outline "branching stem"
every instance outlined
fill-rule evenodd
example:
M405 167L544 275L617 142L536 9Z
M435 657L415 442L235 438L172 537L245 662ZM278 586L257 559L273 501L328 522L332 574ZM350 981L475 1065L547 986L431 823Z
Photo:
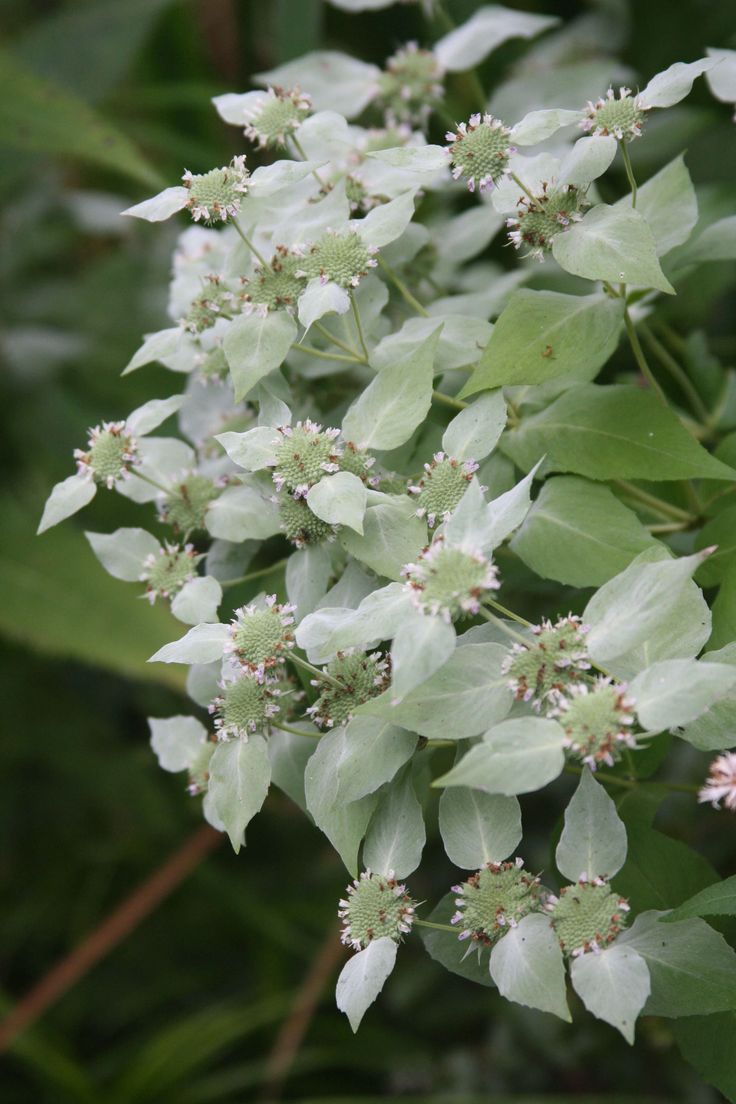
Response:
M378 265L397 289L408 304L419 314L423 317L429 317L429 313L410 291L406 285L400 278L393 268L378 254Z

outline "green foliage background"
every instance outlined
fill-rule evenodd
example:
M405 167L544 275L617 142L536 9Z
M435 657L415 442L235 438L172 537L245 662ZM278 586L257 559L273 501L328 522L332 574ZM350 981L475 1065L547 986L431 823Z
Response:
M153 369L121 382L119 374L145 331L161 328L173 225L154 232L116 217L121 208L179 177L184 166L196 172L224 163L238 148L237 133L218 120L209 97L250 87L250 74L317 47L333 46L379 63L400 44L423 33L418 9L407 4L354 18L314 0L1 0L6 39L0 53L0 296L2 300L0 409L3 486L0 616L4 716L2 830L2 1005L9 1007L196 829L200 812L183 800L180 777L161 773L148 747L145 715L164 716L182 709L180 668L145 665L145 656L179 633L167 612L131 602L126 588L99 570L78 522L32 537L49 486L68 473L70 452L101 414L116 418L157 393L163 370ZM346 875L321 834L308 828L284 798L274 794L249 832L248 849L237 858L221 845L167 901L18 1040L4 1058L2 1101L202 1104L267 1099L267 1057L299 988L336 924L334 909ZM407 1096L424 1101L554 1101L711 1104L720 1098L679 1055L672 1031L696 1063L706 1060L731 1100L736 1090L733 1013L686 1021L644 1020L633 1052L613 1030L584 1016L570 1026L517 1006L436 968L415 940L402 952L402 968L356 1038L334 1008L332 974L282 1092L283 1099L347 1101ZM622 60L645 78L676 60L700 56L707 45L736 46L727 5L684 0L611 1L621 16ZM687 148L694 182L711 185L715 205L736 170L726 113L699 87L667 137ZM713 879L707 862L682 867L676 845L652 830L629 868L630 892L641 908L674 906ZM726 875L736 872L736 849L716 816L705 817L686 794L669 797L656 825L674 839L686 838ZM725 363L736 351L724 336L733 265L711 265L672 307L680 324L709 325ZM527 865L542 869L555 845L542 830L563 803L555 786L529 803ZM134 523L134 507L99 494L83 522L94 531ZM416 894L438 900L451 874L437 841ZM570 0L522 6L571 19L594 6ZM661 886L641 878L641 868L678 873L678 894L663 900ZM488 82L501 80L518 53L514 42L494 53ZM631 818L647 818L644 798L621 808ZM448 4L459 20L479 6L472 0ZM637 154L663 160L654 136ZM544 605L544 589L516 604ZM459 77L451 90L460 108L465 90Z

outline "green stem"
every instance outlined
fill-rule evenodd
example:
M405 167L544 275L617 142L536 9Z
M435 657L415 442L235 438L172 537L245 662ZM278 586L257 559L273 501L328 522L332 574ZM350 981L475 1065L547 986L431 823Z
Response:
M429 313L419 301L414 296L392 267L379 255L377 257L379 267L382 269L400 293L406 302L419 314L424 317L429 317Z
M686 372L658 339L645 323L640 323L640 330L645 341L650 349L662 365L671 375L687 398L694 413L707 428L710 422L710 414Z
M290 135L290 139L296 151L303 161L307 162L309 159L300 142L294 134ZM325 189L325 183L321 178L316 170L312 168L311 173L321 189Z
M450 925L442 924L423 920L415 917L413 921L414 925L424 927L430 929L447 932L458 935L458 930Z
M175 497L180 497L179 493L172 488L168 488L141 472L133 469L133 473L140 479L162 492L169 497L173 495Z
M332 333L326 326L319 321L313 323L314 328L324 337L337 347L340 348L355 359L362 362L361 356L355 349Z
M498 617L485 608L481 607L478 612L485 619L499 628L512 639L523 644L524 646L528 646L528 640L514 629L513 629Z
M631 191L632 203L632 208L636 208L637 192L637 186L631 163L627 144L625 140L621 139L619 143L623 158L626 173Z
M320 669L290 651L287 656L288 660L297 666L307 671L317 678L329 684L338 689L343 690L344 688L343 684L334 678L325 671Z
M433 748L440 747L457 747L457 741L448 739L439 739L427 738L425 746Z
M343 354L332 353L309 346L294 342L291 346L292 349L306 353L320 359L345 363L350 364L361 364L365 362L361 357Z
M271 723L270 727L292 734L311 739L321 739L321 733L315 733L305 732L289 725L284 722L277 723L274 719Z
M369 355L365 339L359 310L355 296L351 289L349 295L352 311L360 346L365 362L368 363L369 359Z
M654 376L645 356L628 309L624 310L624 322L634 357L641 372L665 407L669 409L667 399L660 385Z
M530 190L519 178L515 173L509 173L511 178L521 189L535 206L537 205L537 200Z
M270 574L285 567L288 562L289 556L265 567L253 571L231 580L226 580L221 583L222 588L227 588L243 584Z
M689 523L681 522L670 522L659 524L652 524L645 526L652 535L661 535L684 531L689 527Z
M631 497L648 506L652 512L656 513L663 517L689 523L697 519L692 514L649 493L627 481L621 480L613 480L614 485Z
M236 218L231 223L246 246L253 254L264 268L269 268L268 263L262 254L257 249L246 235L245 235Z
M627 779L596 770L595 775L596 779L630 789L638 788L638 782ZM586 768L579 768L567 763L564 769L566 773L581 776Z
M492 598L486 596L484 600L487 604L510 619L513 620L527 628L533 627L531 622L507 608ZM526 639L524 642L527 643Z
M469 404L464 401L451 396L446 395L439 391L433 389L432 398L436 401L453 409L459 411L465 409Z

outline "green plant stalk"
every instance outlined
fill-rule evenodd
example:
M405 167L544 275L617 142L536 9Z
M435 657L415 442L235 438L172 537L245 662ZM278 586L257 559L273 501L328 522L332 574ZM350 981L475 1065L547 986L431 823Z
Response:
M397 289L405 300L415 311L423 317L429 317L429 313L410 291L406 285L400 278L393 268L378 254L377 256L378 264L381 269Z

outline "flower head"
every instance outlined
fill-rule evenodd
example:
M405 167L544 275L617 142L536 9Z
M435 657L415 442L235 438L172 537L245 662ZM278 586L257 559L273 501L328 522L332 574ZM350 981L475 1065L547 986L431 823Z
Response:
M538 713L544 706L553 706L560 701L570 684L580 679L582 674L590 669L585 639L587 628L577 616L569 615L553 624L547 620L532 628L536 638L527 645L516 643L512 646L504 663L503 670L509 677L509 687L517 699L531 703Z
M348 886L346 898L340 900L338 914L343 923L340 941L358 951L365 948L374 940L385 937L401 942L402 936L410 931L414 919L415 903L408 894L406 886L397 882L390 871L386 876L364 871L357 880Z
M267 266L257 265L254 276L246 281L246 289L243 296L247 309L262 316L267 315L269 311L284 310L294 313L298 299L305 287L305 278L296 274L302 262L298 256L283 246L276 246L276 252Z
M635 724L634 701L628 697L626 684L613 682L610 678L600 677L592 683L584 682L573 683L567 687L566 696L559 698L558 703L548 714L557 718L565 733L566 741L565 745L573 755L594 770L602 763L612 766L620 756L623 747L637 747L630 727Z
M456 132L448 131L445 138L451 143L448 149L451 158L452 174L455 179L466 178L469 191L473 192L477 187L482 191L493 187L508 170L509 157L515 150L509 143L510 129L492 115L475 113L468 121L459 124Z
M338 471L341 446L335 441L339 434L339 429L329 428L323 430L321 425L306 419L293 425L279 426L275 449L275 455L270 465L273 469L273 480L278 490L284 490L296 497L304 497L310 488L325 475Z
M626 923L629 905L626 899L615 894L603 878L589 880L581 878L577 883L563 887L558 897L550 894L545 905L550 917L550 922L565 954L573 958L589 952L598 953L606 946L613 942Z
M473 460L460 461L448 456L443 452L434 453L433 461L424 465L424 476L415 484L410 484L408 488L410 494L417 496L417 516L426 517L429 528L434 528L436 522L446 520L458 504L463 496L474 473L478 468L478 464Z
M75 449L74 456L80 474L92 477L96 483L103 484L112 489L117 481L128 477L133 467L140 462L136 438L128 432L126 421L103 422L101 426L90 428L87 450Z
M221 276L214 274L210 274L203 278L203 286L202 293L192 301L186 315L182 318L181 323L184 329L193 334L198 334L212 327L220 317L229 318L237 307L237 296L224 284Z
M158 551L147 556L142 565L141 581L146 582L146 595L152 605L158 597L168 599L177 594L185 584L197 576L196 567L204 555L197 554L193 545L187 543L184 547L166 542Z
M215 716L214 723L218 740L245 737L250 733L263 730L280 710L277 699L280 694L272 681L256 678L250 671L225 677L220 684L222 693L213 700L209 707L209 712Z
M609 136L628 142L641 135L647 109L641 102L640 97L631 95L631 90L620 86L618 99L616 99L613 88L609 87L605 97L593 102L589 101L586 107L584 116L580 123L582 129L595 135Z
M297 130L311 112L311 98L297 88L287 89L275 86L269 88L260 98L255 100L246 110L245 115L246 120L245 135L261 148L267 147L276 148L285 146L287 138Z
M348 723L359 705L380 694L387 688L390 680L388 660L379 651L369 654L352 650L341 651L327 666L326 674L340 685L324 680L313 680L312 685L322 690L314 704L307 709L315 723L324 729Z
M517 250L523 245L530 247L527 255L541 261L545 253L551 250L555 237L569 227L571 223L581 220L586 207L585 191L573 183L558 187L554 181L544 181L541 186L540 194L535 196L534 202L526 195L520 196L516 215L507 219L508 237Z
M231 639L225 646L225 652L232 655L240 664L260 681L264 680L266 671L275 668L283 659L286 652L294 646L294 638L291 630L294 620L295 605L277 603L275 595L266 596L264 605L251 604L236 610L230 627Z
M492 945L511 928L516 927L520 920L539 906L541 889L539 877L533 875L524 869L523 860L517 858L514 862L489 863L463 883L452 887L457 895L456 901L457 909L450 922L460 928L459 940L469 939L486 946Z
M206 514L211 502L219 496L221 489L213 480L196 472L190 472L181 477L160 504L160 509L162 520L173 527L175 531L185 533L204 529Z
M480 607L480 598L485 590L499 588L496 567L480 552L446 545L442 536L436 538L419 556L416 563L408 564L401 570L406 579L406 586L417 609L424 614L442 616L448 623L466 614L476 614Z
M375 488L379 486L380 480L378 475L371 473L375 463L375 457L371 455L365 450L360 448L350 441L341 442L342 451L338 459L339 469L355 475L368 486Z
M714 808L719 808L721 800L726 809L736 812L736 752L725 752L714 759L710 766L708 777L698 796L698 802L711 802Z
M320 519L310 508L304 498L295 498L288 495L284 495L279 498L281 529L287 539L299 549L326 541L334 541L338 529L333 525Z
M416 42L410 42L387 60L385 70L379 78L379 101L385 108L389 122L424 123L435 105L442 99L444 70L437 57L429 50L420 49Z
M365 244L357 231L350 230L344 233L328 229L312 246L304 250L300 267L298 271L309 279L318 277L322 283L332 282L343 288L357 287L361 279L368 274L368 270L378 264L375 258L376 248Z
M185 205L191 212L194 221L216 222L218 220L225 222L230 217L235 217L239 210L242 197L248 190L249 173L245 165L245 156L240 155L233 158L229 166L214 169L204 174L194 175L188 171L184 173L182 180L184 187L190 192Z

